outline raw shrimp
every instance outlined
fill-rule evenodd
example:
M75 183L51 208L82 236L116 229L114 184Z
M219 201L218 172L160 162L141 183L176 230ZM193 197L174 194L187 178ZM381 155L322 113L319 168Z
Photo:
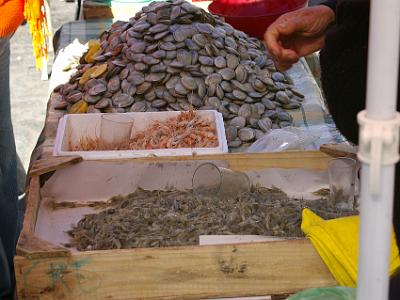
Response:
M177 117L173 117L163 121L157 121L144 131L138 133L129 140L118 143L108 144L103 143L98 137L92 138L87 137L81 138L77 145L69 145L70 150L75 151L91 151L95 150L99 151L110 150L141 150L177 148L210 148L219 146L215 124L201 118L199 114L192 109L186 112L181 112Z

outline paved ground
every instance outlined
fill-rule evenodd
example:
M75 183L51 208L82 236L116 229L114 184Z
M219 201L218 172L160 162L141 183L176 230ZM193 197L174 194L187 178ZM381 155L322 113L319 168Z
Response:
M30 32L28 25L22 25L18 30L13 37L11 41L11 91L12 113L14 129L17 151L23 163L25 169L27 169L32 151L36 144L37 139L43 127L45 116L49 81L42 81L40 72L36 71L35 66L32 49ZM68 3L63 0L50 0L51 14L53 30L54 32L64 23L74 20L77 5L74 3ZM51 70L51 63L53 59L53 53L49 54L49 73Z

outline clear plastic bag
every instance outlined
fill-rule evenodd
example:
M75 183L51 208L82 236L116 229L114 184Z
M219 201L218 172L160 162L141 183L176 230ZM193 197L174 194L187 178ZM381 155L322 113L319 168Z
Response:
M325 144L343 142L342 137L335 127L324 124L322 125L315 125L307 127L286 127L284 128L271 130L251 145L245 152L278 152L290 150L318 150L320 145Z
M316 288L303 291L289 297L287 300L356 300L356 289L337 286L339 287Z

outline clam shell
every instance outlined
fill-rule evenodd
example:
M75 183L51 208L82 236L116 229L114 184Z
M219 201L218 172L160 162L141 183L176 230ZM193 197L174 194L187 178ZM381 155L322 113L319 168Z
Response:
M113 105L118 108L123 108L128 107L132 105L134 101L132 97L126 94L120 93L122 94L115 95L112 100Z
M241 128L238 132L238 136L242 142L249 142L255 139L255 131L253 129L249 128Z
M233 90L233 92L232 93L235 98L241 100L245 100L247 96L243 91L237 90Z
M100 99L95 105L95 108L99 109L103 109L108 107L112 105L112 100L109 98L104 98Z
M272 127L272 123L271 119L267 117L264 117L258 121L258 125L261 130L265 132L269 131Z
M232 80L234 77L235 79L236 74L235 73L232 69L228 68L225 68L217 72L220 74L221 74L222 78L227 81Z
M216 67L221 69L226 67L227 65L226 59L222 56L217 56L214 61L214 63Z
M239 117L235 117L230 121L229 125L234 127L237 128L241 128L245 127L246 123L246 119L244 117L238 116Z
M225 129L225 132L228 143L229 142L235 141L238 136L238 129L235 127L231 126L227 126Z
M130 109L131 112L145 112L147 110L147 106L145 101L142 101L134 103Z
M99 95L103 93L107 90L107 86L103 84L96 84L96 85L92 87L88 90L88 94L94 96Z
M189 76L187 77L183 77L181 78L181 82L184 87L189 90L193 90L197 89L197 84L195 80L191 77Z

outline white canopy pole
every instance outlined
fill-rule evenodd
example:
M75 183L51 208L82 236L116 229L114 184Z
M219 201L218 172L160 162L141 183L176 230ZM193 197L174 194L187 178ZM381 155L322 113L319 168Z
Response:
M392 225L394 179L394 165L398 160L398 146L400 118L396 111L399 56L400 18L400 0L371 0L367 86L367 100L366 111L361 112L358 117L360 128L360 149L358 155L362 163L361 183L359 252L358 269L358 279L357 300L383 300L388 299L390 246Z

